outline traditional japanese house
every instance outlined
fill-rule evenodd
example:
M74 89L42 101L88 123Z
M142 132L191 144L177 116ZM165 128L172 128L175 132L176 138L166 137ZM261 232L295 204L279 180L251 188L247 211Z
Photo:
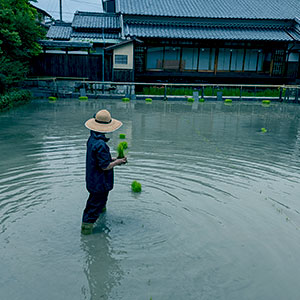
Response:
M111 70L109 79L116 81L165 82L199 82L222 83L294 83L299 81L300 21L300 0L277 1L271 0L216 0L212 1L196 0L170 0L166 1L148 0L110 0L102 2L105 12L101 14L78 12L67 29L62 26L55 26L49 30L48 37L56 41L66 34L69 37L64 40L91 43L95 53L104 51L105 57L109 57L105 63L107 69Z

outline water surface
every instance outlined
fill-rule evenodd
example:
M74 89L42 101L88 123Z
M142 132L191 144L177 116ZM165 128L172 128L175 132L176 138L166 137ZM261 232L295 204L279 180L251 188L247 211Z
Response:
M217 299L239 300L252 299L298 299L300 271L300 107L292 104L273 104L269 107L247 102L228 105L219 102L193 103L156 101L150 104L142 101L123 103L118 100L90 100L86 102L68 99L50 103L45 100L37 100L28 105L0 114L0 289L1 299L50 299L126 299L148 300ZM113 117L122 120L125 125L118 131L110 135L109 145L114 155L121 133L125 133L129 145L128 164L115 169L115 186L109 197L108 210L98 221L93 236L80 236L81 215L88 195L85 189L85 147L89 132L82 124L102 107L110 110ZM142 183L143 192L139 194L132 193L129 186L134 179ZM261 133L261 128L267 128L267 133Z

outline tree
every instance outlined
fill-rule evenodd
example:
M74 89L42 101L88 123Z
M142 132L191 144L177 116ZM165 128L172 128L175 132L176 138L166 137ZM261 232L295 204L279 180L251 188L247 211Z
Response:
M32 57L39 54L41 50L38 40L42 39L45 35L44 29L38 24L38 12L30 5L29 0L0 0L0 94L6 91L20 80L24 78L29 70L28 65L31 58Z

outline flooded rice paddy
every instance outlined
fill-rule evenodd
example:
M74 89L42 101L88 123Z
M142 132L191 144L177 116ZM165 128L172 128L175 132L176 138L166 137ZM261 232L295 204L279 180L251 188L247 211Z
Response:
M256 102L233 103L229 105L219 102L194 103L153 101L149 104L142 101L123 103L119 100L90 100L86 102L66 99L51 103L46 100L37 100L28 105L0 114L0 289L1 299L44 300L67 299L190 300L206 299L251 300L299 299L300 251L300 105L276 103L267 108ZM112 135L109 144L113 153L120 141L119 134L124 133L129 146L128 164L115 169L115 186L109 197L107 211L98 221L93 236L80 236L81 215L88 195L85 189L85 148L89 132L82 124L97 111L104 108L110 110L113 117L123 121L124 126ZM132 180L140 181L143 191L139 194L132 193L130 187Z

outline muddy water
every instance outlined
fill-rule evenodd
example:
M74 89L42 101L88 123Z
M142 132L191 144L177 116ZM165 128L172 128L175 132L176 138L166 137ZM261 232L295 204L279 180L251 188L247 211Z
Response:
M30 104L0 115L0 289L1 299L50 299L135 299L139 300L226 299L230 300L261 299L299 299L300 260L300 107L289 104L275 104L265 108L259 103L234 103L230 105L214 102L189 104L181 102L123 103L118 100L80 102L76 100L60 100L53 104L41 99ZM124 126L112 135L109 144L113 152L119 142L119 133L125 133L129 145L128 164L115 170L115 189L110 193L107 212L98 220L93 236L80 236L81 215L87 198L84 181L85 163L85 144L90 132L83 127L83 122L101 108L108 108L114 117L124 121ZM143 190L141 194L133 194L129 187L133 180L141 181ZM266 128L268 132L262 133L260 128Z

